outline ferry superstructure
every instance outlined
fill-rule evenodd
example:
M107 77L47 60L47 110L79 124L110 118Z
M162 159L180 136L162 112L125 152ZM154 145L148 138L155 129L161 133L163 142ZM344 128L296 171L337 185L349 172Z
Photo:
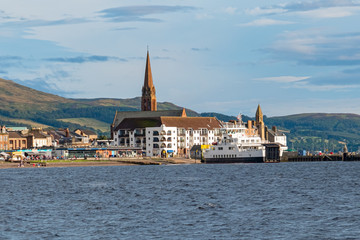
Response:
M242 121L236 121L224 123L221 129L222 137L221 141L215 143L203 153L203 161L206 163L260 163L265 162L267 156L275 156L275 158L280 160L283 150L287 149L287 147L283 145L284 141L281 143L273 142L263 139L257 134L247 134L248 129ZM285 143L286 145L286 136L282 134L285 139Z

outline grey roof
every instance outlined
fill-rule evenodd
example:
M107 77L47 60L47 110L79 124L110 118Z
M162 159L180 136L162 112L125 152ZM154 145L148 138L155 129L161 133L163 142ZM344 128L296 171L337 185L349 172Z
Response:
M268 133L274 136L285 136L285 134L283 132L277 131L276 132L271 129L268 129Z
M207 129L212 130L217 128L221 128L220 122L214 117L168 117L160 116L162 117L148 118L125 118L114 130L117 131L123 129L133 130L137 128L155 127L159 127L162 125L169 127L173 127L198 130L199 129Z
M118 125L126 118L154 118L164 116L175 116L179 117L182 116L183 110L184 109L179 109L181 110L171 110L151 111L117 111L114 118L112 126L113 128L117 128Z
M136 128L156 127L160 127L162 123L160 117L156 117L154 118L125 118L115 129L115 131L122 129L134 130Z

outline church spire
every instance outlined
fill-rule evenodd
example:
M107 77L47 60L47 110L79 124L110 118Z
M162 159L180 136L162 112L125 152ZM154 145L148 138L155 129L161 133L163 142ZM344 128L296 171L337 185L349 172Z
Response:
M263 114L259 103L256 113L255 119L255 123L258 130L258 132L262 140L265 140L265 127L263 119Z
M142 89L141 110L144 111L156 111L157 109L156 94L155 88L153 82L151 69L149 53L149 50L147 50L147 55L145 71L144 84L143 88Z
M145 71L144 86L146 86L151 89L153 86L153 82L151 68L150 62L149 51L147 51L147 53L146 66Z
M263 122L263 114L261 109L260 104L259 104L257 109L255 119L257 123L259 123Z

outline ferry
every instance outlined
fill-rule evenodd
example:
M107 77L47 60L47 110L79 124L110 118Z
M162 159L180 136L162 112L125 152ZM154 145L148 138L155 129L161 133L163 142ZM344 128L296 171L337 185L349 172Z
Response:
M241 122L228 122L223 124L223 128L221 128L222 140L218 142L213 144L209 149L205 150L203 155L205 163L259 163L264 162L265 158L265 148L261 139L260 136L246 136L246 126Z
M283 151L287 149L286 142L286 136L280 132L283 136L281 143L273 142L269 142L268 140L264 140L258 135L253 135L245 133L248 129L241 120L225 123L223 123L223 127L221 128L222 138L219 142L215 143L203 153L203 163L262 163L268 161L279 161Z

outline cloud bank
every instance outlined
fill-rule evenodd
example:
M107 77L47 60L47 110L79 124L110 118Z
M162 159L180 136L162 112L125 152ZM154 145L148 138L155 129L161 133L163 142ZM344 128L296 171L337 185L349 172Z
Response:
M162 20L158 18L150 17L145 17L149 15L154 15L170 13L177 12L186 12L198 9L190 6L176 6L154 5L144 5L142 6L130 6L113 8L105 9L99 12L103 18L109 19L110 21L117 22L132 22L136 21L139 22L162 22Z

